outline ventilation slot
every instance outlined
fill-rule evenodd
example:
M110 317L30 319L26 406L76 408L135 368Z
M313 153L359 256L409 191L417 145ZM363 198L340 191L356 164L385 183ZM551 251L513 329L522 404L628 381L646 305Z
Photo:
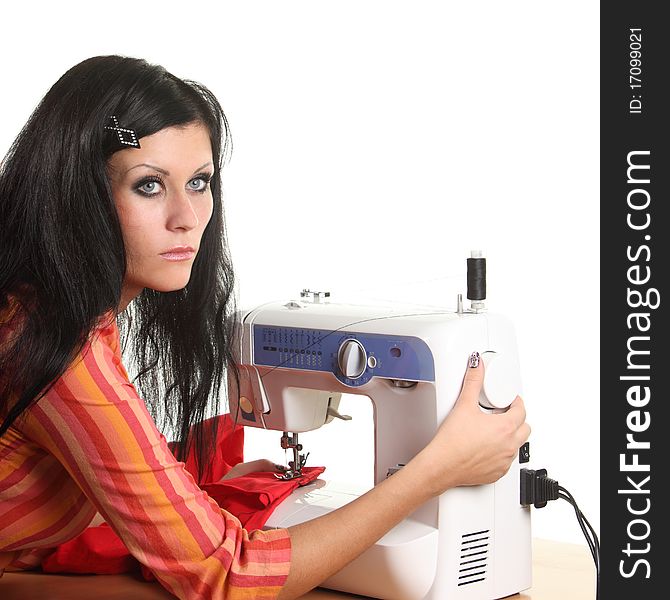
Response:
M490 530L484 530L462 535L459 572L458 581L458 586L468 585L486 580L487 564L489 549L489 534Z

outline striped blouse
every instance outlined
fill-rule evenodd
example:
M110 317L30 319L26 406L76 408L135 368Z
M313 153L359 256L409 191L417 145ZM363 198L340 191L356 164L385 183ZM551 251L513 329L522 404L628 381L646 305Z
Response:
M149 568L164 587L181 599L269 599L277 596L288 575L292 550L287 529L246 532L237 518L219 507L197 484L189 472L174 457L128 377L121 360L119 332L111 313L107 314L112 323L96 328L79 356L46 395L28 410L26 419L14 424L0 439L0 577L3 571L35 568L50 549L77 536L90 524L97 510L121 538L132 555Z

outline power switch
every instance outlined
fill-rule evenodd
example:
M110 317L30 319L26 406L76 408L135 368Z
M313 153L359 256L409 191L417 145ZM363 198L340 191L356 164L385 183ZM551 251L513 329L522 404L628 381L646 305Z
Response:
M519 463L525 463L529 462L530 458L529 442L526 442L520 447L519 452Z

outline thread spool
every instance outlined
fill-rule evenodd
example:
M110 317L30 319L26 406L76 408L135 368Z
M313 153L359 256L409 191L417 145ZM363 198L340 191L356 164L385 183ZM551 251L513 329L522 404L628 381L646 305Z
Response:
M486 299L486 260L479 251L472 251L471 258L467 258L467 299L474 301L482 301Z

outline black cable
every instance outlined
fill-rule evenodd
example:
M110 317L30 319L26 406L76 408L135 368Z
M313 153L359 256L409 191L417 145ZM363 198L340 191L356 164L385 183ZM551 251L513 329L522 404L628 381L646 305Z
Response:
M598 538L593 528L588 521L579 508L573 496L566 489L559 486L559 496L568 501L575 509L579 523L592 551L592 554L599 565L600 549ZM591 536L590 539L584 526L585 524Z
M593 528L578 507L574 501L574 499L569 493L566 495L560 492L558 496L564 499L573 505L580 525L591 550L595 562L599 561L600 551L599 544Z
M586 539L593 557L594 561L597 561L597 556L595 544L591 536L591 531L587 531L584 521L582 519L583 513L580 513L578 508L572 500L570 496L563 493L559 492L559 497L569 502L575 509L577 516L578 522Z
M569 491L561 486L558 486L559 493L559 497L567 501L573 506L579 525L583 532L592 554L596 569L596 600L600 599L600 546L598 537L595 531L579 508L574 498Z
M535 508L541 508L547 505L547 502L562 498L573 506L578 522L587 542L596 567L596 600L600 599L600 544L597 534L578 506L574 498L567 489L559 485L557 481L548 477L546 469L534 470L522 467L520 474L520 502L522 506L535 506Z

